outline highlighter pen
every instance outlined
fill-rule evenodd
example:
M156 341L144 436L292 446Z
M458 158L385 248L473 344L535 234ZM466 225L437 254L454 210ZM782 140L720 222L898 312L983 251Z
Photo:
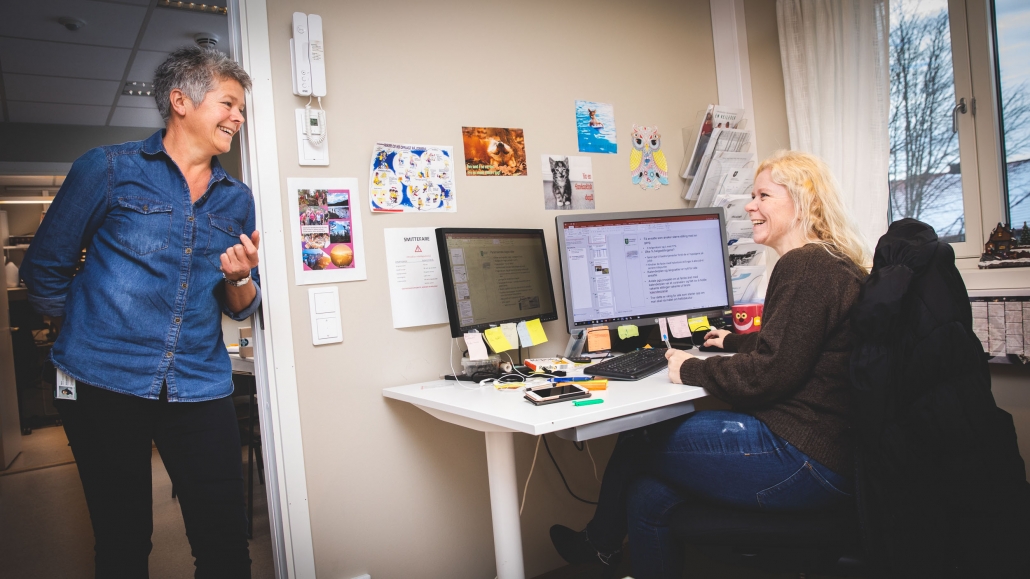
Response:
M605 401L602 399L589 399L585 400L580 400L574 401L574 406L584 406L603 403Z
M660 318L655 320L657 324L658 323L661 334L661 338L664 342L668 349L672 349L672 347L668 337L667 328L665 319Z
M569 376L565 377L556 377L551 379L552 383L570 382L589 381L595 379L591 376Z

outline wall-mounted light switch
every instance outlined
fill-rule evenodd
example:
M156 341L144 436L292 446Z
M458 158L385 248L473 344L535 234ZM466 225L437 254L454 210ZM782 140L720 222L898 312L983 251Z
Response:
M309 302L311 318L312 340L314 345L342 342L343 340L341 325L340 310L338 290L336 286L309 288Z

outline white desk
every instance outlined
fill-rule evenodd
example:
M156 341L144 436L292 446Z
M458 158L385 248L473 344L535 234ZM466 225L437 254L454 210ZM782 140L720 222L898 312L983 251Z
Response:
M535 435L550 433L572 440L584 440L643 426L692 412L693 400L706 396L705 390L699 387L673 384L664 370L643 380L635 382L609 381L608 390L593 391L593 397L603 399L605 403L576 407L570 401L537 407L525 400L521 390L497 390L491 386L456 385L453 381L441 380L384 389L383 396L413 404L439 419L485 433L495 552L498 579L525 579L518 505L518 488L515 466L513 432ZM704 358L713 354L699 354Z

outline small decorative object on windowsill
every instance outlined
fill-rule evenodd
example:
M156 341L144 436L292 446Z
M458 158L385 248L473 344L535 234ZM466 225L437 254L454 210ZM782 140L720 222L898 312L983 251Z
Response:
M1023 227L1015 232L1001 223L992 231L984 247L984 251L978 264L979 269L989 269L1019 267L1030 267L1030 230L1025 221Z

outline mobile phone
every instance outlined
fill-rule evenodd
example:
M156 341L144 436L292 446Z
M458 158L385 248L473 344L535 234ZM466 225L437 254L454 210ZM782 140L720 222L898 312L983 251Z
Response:
M562 401L590 397L591 393L586 389L571 383L564 383L560 385L547 384L542 386L526 388L525 393L525 398L536 405L540 405L549 404Z

